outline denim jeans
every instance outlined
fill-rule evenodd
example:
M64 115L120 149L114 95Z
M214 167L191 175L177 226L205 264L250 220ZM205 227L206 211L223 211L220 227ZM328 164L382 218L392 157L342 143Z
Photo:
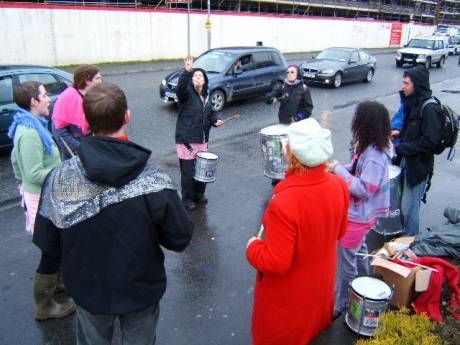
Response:
M369 275L369 264L368 259L360 256L356 256L355 253L359 253L368 254L368 250L365 236L360 245L355 248L345 248L338 244L337 247L337 265L335 289L334 317L343 311L347 306L349 294L349 283L358 275Z
M411 187L407 185L407 178L405 178L402 193L401 207L401 211L403 216L405 233L403 234L406 236L416 236L419 232L420 210L421 202L426 186L427 180L422 181L421 183L415 186Z
M120 315L100 315L90 313L77 305L77 345L111 345L114 329L115 318L119 318L120 327L123 345L154 345L156 340L156 330L159 314L159 303L138 312Z

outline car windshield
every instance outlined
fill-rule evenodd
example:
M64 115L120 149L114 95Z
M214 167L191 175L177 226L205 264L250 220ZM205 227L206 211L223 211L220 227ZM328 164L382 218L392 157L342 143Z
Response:
M434 40L420 39L412 39L407 46L408 47L414 48L433 49L435 41Z
M348 61L348 60L350 53L349 51L332 49L327 49L322 52L316 57L317 59L328 60L340 61L344 62Z
M230 64L234 61L235 57L233 54L224 52L213 51L200 56L193 64L193 68L200 68L204 70L208 73L224 73L228 68Z

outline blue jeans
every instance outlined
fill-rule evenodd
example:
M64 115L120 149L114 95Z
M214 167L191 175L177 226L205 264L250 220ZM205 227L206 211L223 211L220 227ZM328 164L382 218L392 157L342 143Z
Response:
M345 248L338 244L337 247L337 265L335 289L334 317L343 311L347 307L349 291L349 284L358 274L363 275L369 275L369 264L368 259L360 256L356 256L355 253L359 253L368 254L368 250L365 236L360 245L355 248Z
M119 319L122 341L122 345L154 345L156 340L156 330L159 314L159 303L138 312L120 315L100 315L90 313L77 305L77 345L111 345L114 329L114 324L117 317Z
M422 182L415 186L411 187L407 185L407 178L405 177L402 191L401 210L403 216L405 233L403 234L406 236L414 236L418 235L419 231L420 212L421 200L423 196L426 186L427 180L422 181Z

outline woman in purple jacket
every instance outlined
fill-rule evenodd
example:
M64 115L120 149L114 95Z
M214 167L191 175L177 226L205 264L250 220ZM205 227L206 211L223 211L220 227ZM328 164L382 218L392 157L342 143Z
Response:
M357 259L355 253L359 252L367 254L367 246L365 240L366 235L376 223L376 218L388 215L390 201L389 186L389 167L391 159L391 143L389 139L391 131L389 114L385 106L377 102L363 102L358 105L353 119L351 128L353 133L354 151L351 163L345 166L335 161L330 164L329 170L344 178L348 185L350 194L350 204L348 212L348 230L338 243L337 260L337 275L336 279L334 316L338 316L345 308L347 304L349 283L358 273L358 264L360 273L369 274L369 268L366 260Z

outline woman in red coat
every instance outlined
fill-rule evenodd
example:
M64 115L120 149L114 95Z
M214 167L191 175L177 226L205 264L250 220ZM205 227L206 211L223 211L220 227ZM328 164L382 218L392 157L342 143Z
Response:
M334 283L336 263L336 249L337 241L347 230L348 190L344 180L326 171L326 164L333 152L329 130L321 128L317 121L310 118L290 125L289 134L289 145L287 154L289 162L286 178L275 187L273 196L263 217L265 239L251 238L248 243L247 258L249 262L257 271L252 324L253 345L306 345L317 335L331 323L334 303Z

